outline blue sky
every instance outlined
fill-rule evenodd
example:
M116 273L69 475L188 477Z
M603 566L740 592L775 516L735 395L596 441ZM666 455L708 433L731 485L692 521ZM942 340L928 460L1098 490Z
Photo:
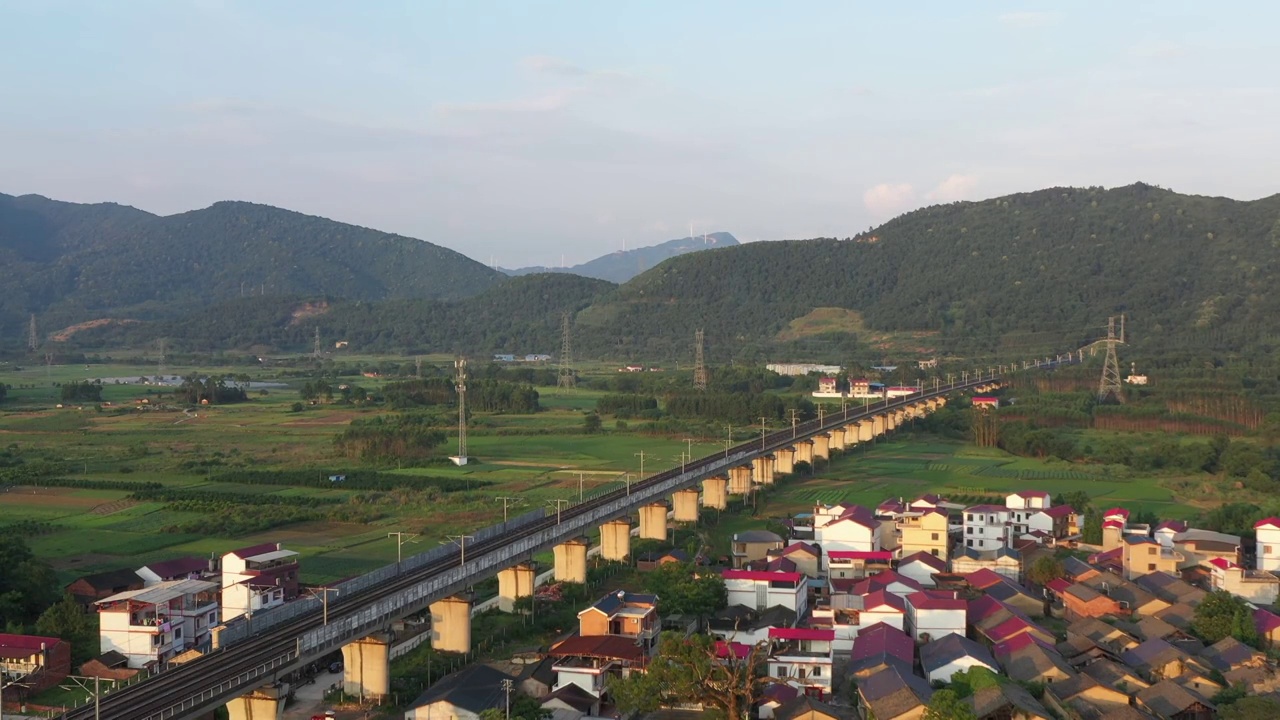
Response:
M270 2L136 0L120 3L0 0L0 191L85 202L115 201L166 215L228 199L261 202L422 238L504 266L582 261L609 251L704 231L727 230L746 240L850 235L916 206L1063 185L1120 185L1140 180L1186 192L1250 199L1280 192L1280 78L1279 4L1176 2L909 3L777 2Z

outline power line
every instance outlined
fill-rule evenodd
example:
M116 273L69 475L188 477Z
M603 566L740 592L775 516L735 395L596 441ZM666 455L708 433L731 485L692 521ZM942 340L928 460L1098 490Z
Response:
M571 342L571 313L565 312L562 318L562 345L560 354L557 387L562 388L573 388L577 383L572 365Z

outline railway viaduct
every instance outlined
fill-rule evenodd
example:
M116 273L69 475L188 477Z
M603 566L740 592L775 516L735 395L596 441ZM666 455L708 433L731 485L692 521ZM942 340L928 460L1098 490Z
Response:
M598 530L602 558L622 561L629 555L634 516L641 538L666 539L669 521L693 522L702 507L726 509L730 500L792 472L799 462L811 463L876 439L946 404L948 397L961 392L984 392L1000 387L1002 375L992 371L902 397L854 407L762 437L557 511L539 510L475 532L463 547L443 546L338 585L327 603L311 597L234 621L215 630L214 650L201 657L103 695L64 714L65 720L157 720L200 717L225 703L233 720L276 720L284 709L278 683L288 675L340 648L344 656L344 686L347 693L377 699L389 693L389 629L395 620L430 610L432 646L441 651L470 651L471 602L466 589L497 574L502 608L534 591L533 555L551 549L557 581L584 582L591 534ZM1072 361L1069 356L1036 362L1035 367L1048 368Z

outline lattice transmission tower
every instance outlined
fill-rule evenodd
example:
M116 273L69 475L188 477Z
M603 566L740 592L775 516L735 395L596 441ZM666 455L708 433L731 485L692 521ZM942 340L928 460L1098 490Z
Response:
M29 349L33 352L37 350L39 345L38 340L36 320L36 317L33 313L30 318L29 329L29 336L28 341Z
M571 341L571 314L567 312L562 316L562 344L560 353L557 386L561 388L572 388L577 384L572 364Z
M706 367L704 361L704 331L700 329L696 331L695 340L695 362L693 379L695 389L702 391L706 391L708 384L708 376Z
M322 355L320 334L320 330L317 325L314 330L313 353L313 357L316 359L320 359Z
M1105 401L1111 396L1117 401L1122 401L1122 383L1116 349L1116 345L1125 343L1124 334L1124 315L1120 315L1119 320L1119 332L1117 336L1117 316L1108 317L1108 334L1105 342L1106 348L1106 354L1099 386L1098 397L1099 402Z
M456 389L458 397L459 414L458 419L458 453L454 460L455 465L466 465L468 460L467 448L466 395L466 383L467 375L465 358L460 358L455 361L456 377Z

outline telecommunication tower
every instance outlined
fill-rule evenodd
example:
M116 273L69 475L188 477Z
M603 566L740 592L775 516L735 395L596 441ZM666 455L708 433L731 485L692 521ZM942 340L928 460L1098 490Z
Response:
M466 358L460 358L455 361L456 376L456 388L458 399L459 416L458 427L459 431L458 440L458 454L450 459L458 466L466 465L468 461L467 448L466 403Z
M1116 345L1125 343L1124 334L1124 315L1120 315L1119 320L1119 332L1117 336L1116 317L1112 316L1108 318L1108 335L1106 341L1106 354L1099 387L1098 398L1100 402L1105 401L1109 397L1113 397L1118 401L1122 401L1122 388L1120 372L1116 350Z
M707 390L708 380L707 370L704 363L704 330L698 329L695 336L695 352L694 385L695 389L702 391Z
M29 345L29 349L34 352L38 349L38 341L36 321L36 317L33 313L30 318L28 343Z
M565 312L562 319L562 345L560 354L557 386L561 388L573 388L577 383L572 365L571 350L571 313Z

